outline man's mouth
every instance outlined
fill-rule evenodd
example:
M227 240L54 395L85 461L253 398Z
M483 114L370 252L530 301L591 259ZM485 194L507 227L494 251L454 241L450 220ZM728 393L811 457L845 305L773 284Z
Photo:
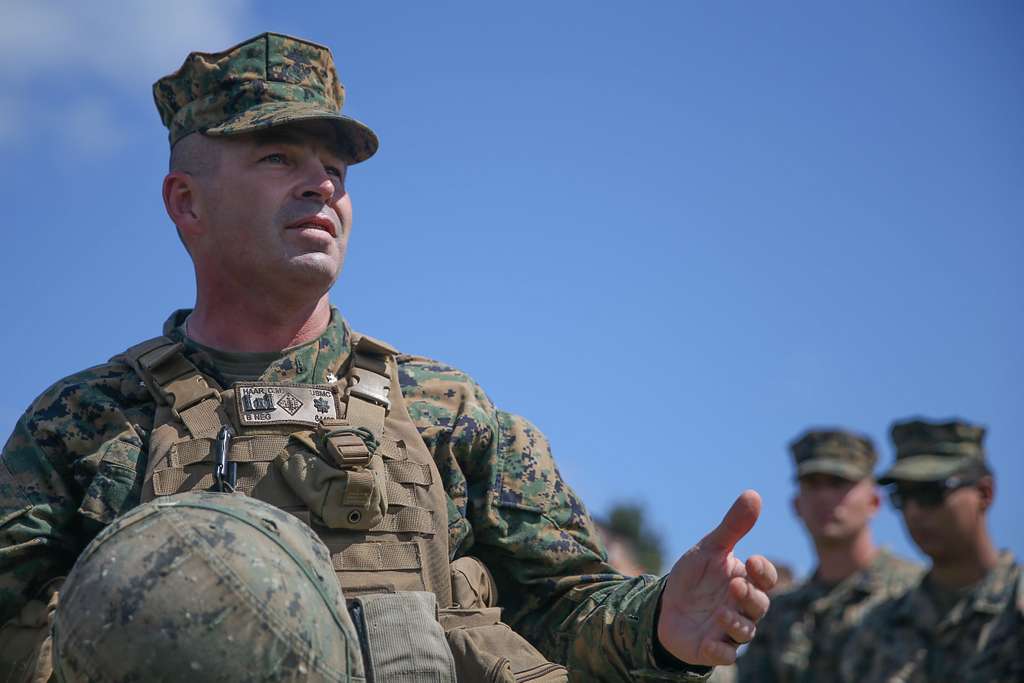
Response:
M333 237L337 237L337 229L333 221L326 217L321 215L305 217L286 226L286 229L314 229L326 231Z

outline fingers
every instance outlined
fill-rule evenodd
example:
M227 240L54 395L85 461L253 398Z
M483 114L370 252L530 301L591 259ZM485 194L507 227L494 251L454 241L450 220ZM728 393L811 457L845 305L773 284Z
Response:
M723 518L720 524L701 541L702 548L713 551L722 552L729 552L743 536L747 534L754 525L760 513L761 499L758 493L752 490L746 490L735 501Z
M741 644L749 642L753 639L756 629L754 622L735 611L722 606L715 612L715 619L718 624L724 631L725 635L729 637L736 644Z
M755 622L760 620L767 612L770 604L770 600L767 594L746 580L733 578L729 585L729 591L735 602L735 606L738 611Z
M767 592L771 591L777 582L778 578L777 570L771 562L762 556L756 555L747 559L745 564L748 578L761 590Z
M737 645L711 639L707 639L702 642L699 652L702 661L714 666L723 665L729 665L735 663L736 657Z

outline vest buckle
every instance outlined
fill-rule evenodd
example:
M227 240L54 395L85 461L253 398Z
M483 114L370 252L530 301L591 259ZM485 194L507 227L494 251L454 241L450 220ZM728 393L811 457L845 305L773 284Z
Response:
M353 365L348 376L348 395L382 406L387 410L391 409L389 396L390 388L390 381L388 377Z

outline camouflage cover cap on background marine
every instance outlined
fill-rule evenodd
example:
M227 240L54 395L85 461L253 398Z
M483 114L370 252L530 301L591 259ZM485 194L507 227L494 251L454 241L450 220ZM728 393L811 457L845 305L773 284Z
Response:
M891 436L896 452L895 464L879 478L879 484L890 484L900 480L911 481L937 481L973 468L986 469L984 448L982 444L986 429L959 419L942 422L930 422L919 418L906 421L894 423L891 429Z
M817 473L828 474L852 481L858 481L872 474L878 458L872 441L866 437L843 429L818 429L807 431L789 445L796 467L796 478Z
M182 138L196 131L211 136L236 135L283 124L313 120L324 120L333 124L349 164L364 161L378 151L378 138L370 128L356 120L341 114L345 93L336 71L332 55L328 48L305 40L274 33L264 33L223 51L214 53L192 52L176 72L157 81L153 87L154 99L162 120L169 131L169 140L172 147Z

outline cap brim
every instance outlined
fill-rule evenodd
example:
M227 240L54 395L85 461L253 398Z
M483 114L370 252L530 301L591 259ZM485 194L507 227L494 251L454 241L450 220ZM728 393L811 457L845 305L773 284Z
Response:
M899 481L909 481L918 482L943 480L955 474L972 460L968 458L961 458L945 456L922 455L920 456L913 456L897 460L893 467L883 474L879 479L879 484L890 484Z
M850 481L858 481L870 475L870 471L865 473L864 469L852 463L821 458L816 458L800 464L797 468L797 478L812 474L826 474L840 477Z
M205 135L218 136L235 135L298 122L324 120L334 125L340 142L346 150L348 163L358 163L371 157L378 149L379 141L375 133L366 125L354 119L317 105L298 102L269 102L252 107L220 124L202 131Z

